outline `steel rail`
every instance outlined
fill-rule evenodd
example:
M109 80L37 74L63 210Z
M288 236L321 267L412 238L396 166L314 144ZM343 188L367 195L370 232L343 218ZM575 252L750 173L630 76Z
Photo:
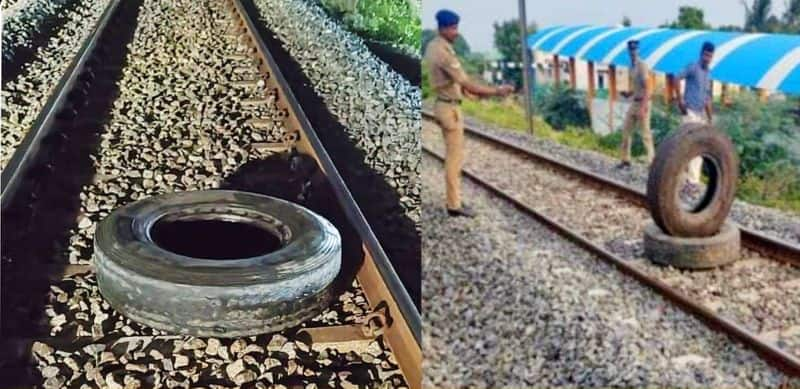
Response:
M276 89L279 100L289 107L282 106L286 113L284 120L286 128L290 130L297 130L302 134L297 146L298 150L308 152L314 156L332 187L339 204L343 207L347 217L361 239L365 253L365 258L358 272L357 277L370 305L375 309L383 307L389 322L384 332L384 339L395 356L405 380L412 389L421 388L422 381L421 317L378 240L335 165L294 94L272 54L262 38L248 10L240 0L230 0L241 21L239 31L244 30L254 47L260 60L259 67L266 79L267 85ZM253 7L251 12L257 12Z
M56 86L31 127L15 150L7 164L3 169L0 179L0 209L5 210L12 202L13 198L25 181L25 176L35 165L43 140L58 129L55 123L59 112L68 107L69 96L79 77L86 67L87 62L93 53L94 49L121 1L117 0L110 0L93 31L84 41L78 53L74 58Z
M646 193L642 190L616 180L570 164L540 153L530 148L513 143L498 136L470 126L465 126L465 132L492 143L519 153L560 170L572 173L602 186L610 188L627 199L643 207L647 207L646 198ZM751 228L739 225L743 245L748 248L761 253L771 258L776 259L794 266L800 267L800 246L779 238L770 236ZM433 113L423 110L423 117L433 120Z
M403 317L411 328L417 344L421 346L421 317L377 238L326 150L292 91L289 85L256 28L251 16L244 7L241 0L232 0L236 8L246 25L252 39L264 56L275 80L281 89L303 132L314 149L321 165L333 188L338 202L344 207L348 217L369 251L386 285L396 302Z
M800 358L788 353L772 344L761 339L755 334L742 326L716 313L696 302L690 297L671 287L662 281L649 275L623 259L559 222L534 209L516 197L507 193L470 169L463 169L462 173L485 189L513 205L517 209L541 222L553 230L650 288L672 301L682 309L698 318L708 325L713 330L719 330L742 342L771 364L786 374L792 376L800 376ZM423 151L440 161L444 161L444 156L426 146L422 146Z

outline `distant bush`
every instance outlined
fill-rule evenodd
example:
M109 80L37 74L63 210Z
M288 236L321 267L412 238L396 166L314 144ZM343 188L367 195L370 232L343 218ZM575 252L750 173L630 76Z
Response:
M584 92L561 86L553 87L549 87L540 88L534 96L534 103L544 120L553 128L557 130L564 130L568 127L591 127L591 122L588 108L586 105L586 96Z
M740 161L740 171L742 178L740 190L749 197L757 197L765 203L782 202L786 204L794 204L795 210L800 210L800 114L794 101L761 103L753 93L740 93L733 100L732 105L724 110L716 124L717 128L727 133L735 145Z

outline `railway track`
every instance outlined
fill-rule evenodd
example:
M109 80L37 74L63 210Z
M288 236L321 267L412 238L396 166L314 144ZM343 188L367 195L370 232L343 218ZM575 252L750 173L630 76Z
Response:
M318 387L367 385L420 386L419 316L381 246L262 39L250 14L241 2L126 2L112 0L2 172L2 312L0 332L4 350L12 351L1 360L4 382L48 387L75 386L91 382L113 386L133 385L178 387L239 384L296 386L314 382ZM233 340L176 336L136 324L118 314L100 297L91 264L93 231L97 223L113 209L131 201L163 193L221 187L287 196L299 194L280 192L281 184L296 178L285 160L290 153L308 156L324 179L305 183L329 202L303 204L329 218L344 236L340 296L324 313L299 327L273 334ZM362 327L378 324L381 330L362 332Z
M668 298L684 309L741 341L790 375L800 375L800 312L800 298L796 286L799 278L797 247L751 230L744 232L742 260L731 266L711 271L686 272L654 265L644 258L641 242L643 229L649 220L642 193L627 186L536 153L475 129L468 127L465 147L469 152L464 173L479 184L552 228ZM443 147L437 127L430 121L423 121L423 151L441 160L443 156Z

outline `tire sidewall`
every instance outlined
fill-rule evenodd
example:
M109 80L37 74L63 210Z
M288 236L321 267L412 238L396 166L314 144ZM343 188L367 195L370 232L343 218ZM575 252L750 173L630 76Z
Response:
M95 238L95 264L100 292L117 311L134 320L158 329L200 336L242 336L275 331L296 325L317 315L327 306L333 297L334 281L341 267L341 241L338 231L327 220L300 206L267 196L235 191L215 190L173 193L146 199L118 209L98 225ZM185 257L160 248L143 232L166 214L202 208L210 205L221 211L228 209L271 215L292 232L282 249L257 257L232 260L208 260Z
M647 189L648 204L655 222L663 230L672 236L695 237L711 236L718 232L728 215L735 196L736 182L738 178L738 162L733 145L729 138L709 125L689 123L683 126L660 145L649 175ZM703 156L712 160L718 171L715 194L706 207L696 212L682 209L677 201L688 164L692 158Z

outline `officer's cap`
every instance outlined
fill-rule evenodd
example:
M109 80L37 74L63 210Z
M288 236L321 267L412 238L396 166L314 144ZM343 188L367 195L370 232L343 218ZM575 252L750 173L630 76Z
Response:
M438 27L441 28L452 26L458 24L460 19L458 15L454 12L446 9L441 9L443 10L438 11L435 16L438 24Z

